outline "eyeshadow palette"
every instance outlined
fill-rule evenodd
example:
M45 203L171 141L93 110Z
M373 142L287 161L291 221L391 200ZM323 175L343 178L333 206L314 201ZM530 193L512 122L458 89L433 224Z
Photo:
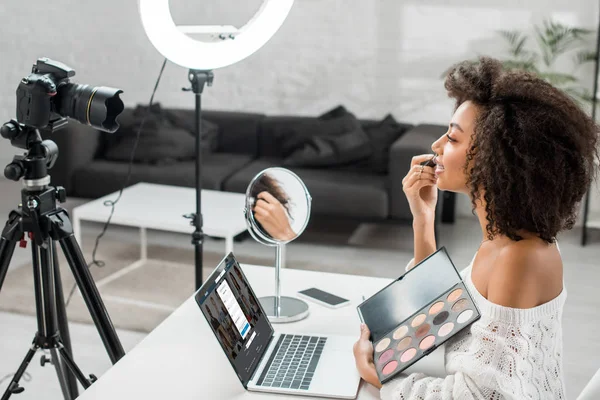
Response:
M384 383L430 353L450 338L479 318L480 314L472 298L447 253L446 249L442 247L402 276L358 306L359 317L369 327L374 347L374 361L380 381Z

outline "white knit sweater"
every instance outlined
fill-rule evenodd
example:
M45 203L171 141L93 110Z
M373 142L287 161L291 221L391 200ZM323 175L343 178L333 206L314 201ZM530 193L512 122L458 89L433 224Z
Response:
M512 399L566 399L562 369L562 333L561 320L563 307L566 299L566 288L554 299L542 305L528 309L515 309L494 304L481 295L472 283L471 272L474 257L468 267L460 273L465 283L480 311L481 318L446 342L445 347L445 364L447 376L443 378L428 377L421 373L405 374L383 385L380 394L382 400L419 400L482 399L489 400Z

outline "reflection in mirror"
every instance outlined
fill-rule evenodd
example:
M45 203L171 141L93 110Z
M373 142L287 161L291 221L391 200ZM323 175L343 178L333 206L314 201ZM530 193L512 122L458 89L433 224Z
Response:
M295 239L302 233L308 222L310 211L310 196L304 184L297 175L288 170L281 168L270 168L258 174L249 185L247 192L247 220L249 229L254 233L271 244L287 243Z

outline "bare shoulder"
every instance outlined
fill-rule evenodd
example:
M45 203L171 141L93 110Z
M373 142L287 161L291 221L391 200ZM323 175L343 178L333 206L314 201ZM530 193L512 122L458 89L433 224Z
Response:
M506 246L500 251L494 263L488 286L488 300L496 304L508 307L525 309L541 305L558 296L562 290L563 282L562 260L555 245L534 244L523 241L514 243Z

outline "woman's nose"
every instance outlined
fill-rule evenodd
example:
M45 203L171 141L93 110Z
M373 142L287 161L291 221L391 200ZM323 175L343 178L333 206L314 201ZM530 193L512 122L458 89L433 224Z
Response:
M443 141L445 138L445 134L441 136L438 139L432 143L431 148L435 153L439 155L443 147Z

